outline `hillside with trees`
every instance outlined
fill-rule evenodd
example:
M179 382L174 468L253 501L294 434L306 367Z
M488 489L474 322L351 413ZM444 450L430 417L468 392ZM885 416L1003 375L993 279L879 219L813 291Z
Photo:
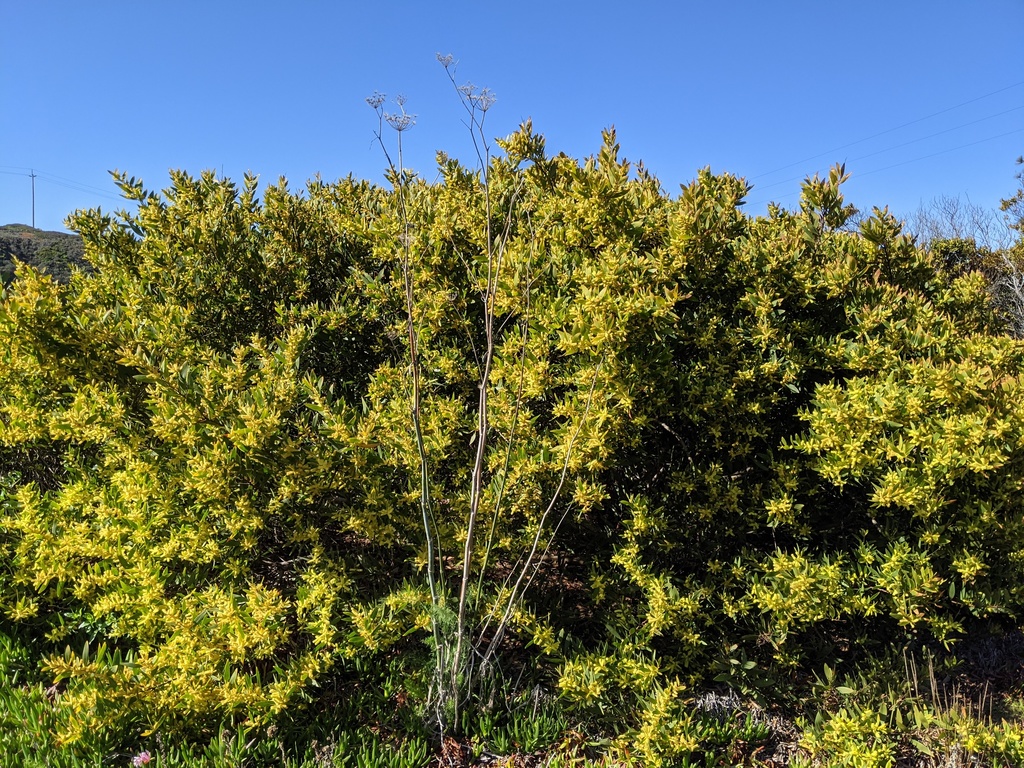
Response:
M91 268L62 279L28 268L5 288L0 308L0 679L0 747L27 765L158 764L190 766L457 766L486 761L508 765L769 766L1021 765L1024 760L1024 514L1024 351L974 254L957 261L917 244L885 208L850 228L841 167L804 183L798 207L745 214L746 181L704 170L674 198L648 172L623 161L613 132L586 161L551 153L528 122L491 152L484 141L476 168L439 154L439 180L430 182L389 161L389 187L350 178L297 189L176 172L163 195L124 175L115 178L136 213L77 212L71 219ZM377 101L382 146L407 127ZM462 91L473 130L480 130L486 92Z
M12 280L15 270L15 260L20 261L51 275L60 282L67 282L73 270L87 268L82 240L78 235L40 230L21 224L0 225L0 283L7 284Z

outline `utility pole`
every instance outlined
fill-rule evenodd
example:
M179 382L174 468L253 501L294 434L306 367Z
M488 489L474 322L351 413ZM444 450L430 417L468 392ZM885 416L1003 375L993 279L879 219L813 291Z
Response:
M35 182L36 174L34 173L34 169L31 169L30 175L31 179L32 189L32 224L33 230L35 227Z

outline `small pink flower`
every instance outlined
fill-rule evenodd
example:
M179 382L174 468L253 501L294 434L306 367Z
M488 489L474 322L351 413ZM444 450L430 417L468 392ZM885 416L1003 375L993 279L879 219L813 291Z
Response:
M152 758L148 751L143 751L132 759L133 768L139 768L150 763Z

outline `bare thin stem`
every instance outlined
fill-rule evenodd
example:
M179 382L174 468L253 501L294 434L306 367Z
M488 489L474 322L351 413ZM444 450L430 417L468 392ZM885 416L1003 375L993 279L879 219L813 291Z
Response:
M476 453L471 477L470 504L463 555L457 617L455 660L461 659L466 632L468 593L471 576L475 544L476 527L481 502L489 433L489 387L495 347L495 299L504 247L511 225L511 211L514 206L511 200L501 243L496 256L492 219L489 146L484 131L486 112L493 103L493 96L488 90L478 91L471 85L459 87L455 80L450 58L446 61L439 56L469 118L468 126L480 170L485 210L485 246L487 265L486 283L483 296L485 343L482 370L479 381L476 441ZM453 684L459 672L453 667Z
M558 484L538 524L530 551L514 585L504 612L489 647L484 655L484 662L488 661L496 649L521 593L520 588L525 577L537 552L546 520L554 508L563 490L571 458L572 449L586 421L592 406L593 398L603 361L598 362L590 388L584 412L571 437L566 449Z
M521 409L523 392L525 381L525 365L529 334L529 292L527 292L527 303L526 316L524 320L523 341L520 357L520 373L516 396L511 429L509 434L501 476L501 482L491 515L491 523L487 541L484 551L484 558L478 578L477 594L482 593L482 584L492 548L497 522L507 483L507 475L513 449L516 430Z
M411 259L411 223L408 208L408 182L404 168L403 133L414 123L414 118L404 111L404 99L398 98L401 114L389 115L382 110L383 97L376 93L368 102L378 115L378 127L375 137L383 152L397 193L402 224L401 263L406 305L406 326L411 378L410 406L420 471L420 506L427 549L427 577L432 605L436 608L441 603L435 574L435 537L431 529L432 514L429 475L429 463L421 423L421 381L415 318L414 289ZM443 640L437 617L432 614L431 619L438 673L444 669L444 655ZM386 121L397 133L397 165L393 162L383 138L383 125ZM440 711L437 720L443 729L444 723Z

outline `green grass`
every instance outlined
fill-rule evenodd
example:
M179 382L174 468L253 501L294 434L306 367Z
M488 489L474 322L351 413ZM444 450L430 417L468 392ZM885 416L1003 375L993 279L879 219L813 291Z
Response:
M151 768L419 768L441 765L440 756L459 754L471 764L502 765L501 758L519 756L510 765L558 768L621 768L651 764L637 759L631 748L632 713L590 713L572 709L542 686L500 689L489 703L464 710L460 738L443 741L427 730L414 703L406 703L400 686L389 678L378 693L368 689L344 701L345 688L324 694L324 701L311 700L307 709L260 728L228 722L178 738L159 733L98 734L74 745L58 743L61 694L40 678L30 648L0 632L0 765L12 768L126 768L146 753ZM681 768L774 765L886 768L898 765L971 765L980 768L1010 768L1024 764L1024 634L1017 632L963 644L958 655L924 650L867 658L843 671L827 665L801 688L801 696L761 703L726 689L683 694L684 734L696 747L674 754L661 764Z

